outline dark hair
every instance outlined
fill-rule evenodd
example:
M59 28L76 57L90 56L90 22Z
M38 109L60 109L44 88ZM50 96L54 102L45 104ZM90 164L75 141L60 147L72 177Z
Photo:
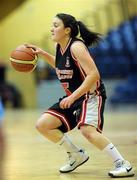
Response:
M83 22L79 21L76 20L72 15L61 13L60 13L55 16L62 20L65 28L68 27L72 28L71 29L71 35L69 35L73 38L75 38L80 32L80 37L83 39L84 43L88 46L95 44L97 44L101 39L101 34L94 32L90 31Z

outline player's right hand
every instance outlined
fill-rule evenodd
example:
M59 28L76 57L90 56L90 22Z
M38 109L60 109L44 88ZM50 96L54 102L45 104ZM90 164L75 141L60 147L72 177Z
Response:
M40 48L32 44L24 44L26 47L34 49L33 50L34 54L38 55L43 54L44 51Z

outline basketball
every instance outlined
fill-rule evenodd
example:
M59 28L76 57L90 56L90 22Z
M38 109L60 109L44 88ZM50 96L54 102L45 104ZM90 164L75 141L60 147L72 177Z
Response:
M14 69L20 72L31 72L35 69L37 62L37 55L34 54L34 50L31 48L29 48L24 45L21 45L19 46L14 50L11 52L10 59L11 64Z

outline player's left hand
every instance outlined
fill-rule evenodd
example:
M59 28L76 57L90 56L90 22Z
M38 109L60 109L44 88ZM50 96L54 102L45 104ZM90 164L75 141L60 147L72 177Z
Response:
M71 95L67 97L65 97L65 98L61 100L60 104L60 108L65 109L70 108L70 107L74 102L75 101L73 96Z

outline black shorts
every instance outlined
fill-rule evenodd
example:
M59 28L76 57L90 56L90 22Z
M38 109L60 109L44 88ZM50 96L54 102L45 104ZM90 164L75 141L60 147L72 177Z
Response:
M101 97L103 96L98 96L92 95L91 96L84 98L86 97L82 97L72 104L70 108L66 109L61 109L59 105L61 100L64 98L64 97L59 100L60 101L56 103L48 109L45 113L48 113L56 117L61 120L62 124L58 129L65 133L71 130L77 126L78 126L79 129L81 125L87 124L93 126L95 126L98 131L101 132L103 128L103 124L104 120L103 115L105 102L105 98Z

